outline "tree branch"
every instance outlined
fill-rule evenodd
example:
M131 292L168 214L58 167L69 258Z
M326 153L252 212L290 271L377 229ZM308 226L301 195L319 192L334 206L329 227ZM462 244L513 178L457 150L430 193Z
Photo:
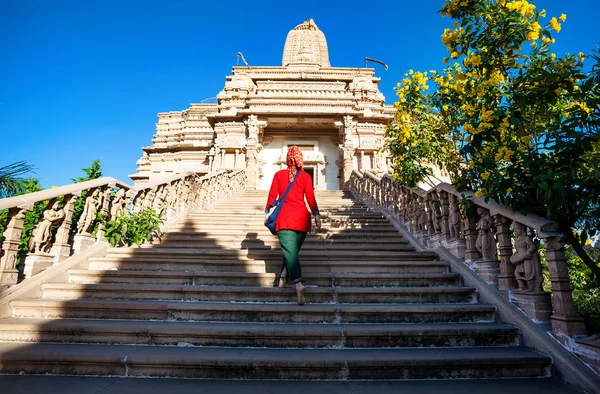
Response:
M583 248L578 239L570 232L566 232L566 239L573 248L577 254L591 271L596 278L600 278L600 268L591 258Z

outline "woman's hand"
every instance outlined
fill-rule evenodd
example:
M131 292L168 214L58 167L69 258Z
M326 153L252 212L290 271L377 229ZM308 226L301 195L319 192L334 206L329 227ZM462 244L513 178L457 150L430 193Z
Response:
M315 227L317 230L321 228L321 220L320 215L315 215Z

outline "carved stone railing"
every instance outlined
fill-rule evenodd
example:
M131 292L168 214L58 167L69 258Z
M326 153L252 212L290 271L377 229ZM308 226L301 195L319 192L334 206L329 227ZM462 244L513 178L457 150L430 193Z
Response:
M104 227L107 222L123 212L137 212L151 207L167 221L192 209L205 209L219 201L240 194L246 186L246 175L244 169L231 173L220 172L210 175L199 177L193 173L179 174L164 178L139 187L133 187L115 179L107 177L0 200L0 211L7 210L8 213L4 231L0 236L0 290L17 283L19 275L18 263L24 264L23 273L24 277L30 277L66 259L73 254L82 252L97 242L105 242ZM33 230L28 247L28 252L24 254L19 250L23 233L24 224L27 212L32 211L35 203L48 202ZM85 198L84 208L75 229L72 222L76 201L81 198Z
M432 249L440 247L446 248L456 257L463 260L488 283L494 286L537 323L551 322L553 334L561 340L585 334L583 319L576 315L565 255L563 237L557 230L558 226L555 222L533 215L523 215L494 202L475 196L470 192L458 192L449 184L440 184L428 191L418 188L408 188L394 183L389 175L379 178L367 172L363 174L355 170L351 175L349 186L352 192L378 209L385 211L403 225L411 234L427 248ZM534 238L540 240L543 246L549 270L552 295L542 289L543 277L538 250ZM516 238L513 246L512 235L513 231Z

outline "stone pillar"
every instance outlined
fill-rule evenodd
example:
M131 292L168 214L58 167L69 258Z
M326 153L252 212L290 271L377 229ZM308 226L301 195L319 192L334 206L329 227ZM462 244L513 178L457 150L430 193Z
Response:
M103 219L99 221L98 226L96 237L98 241L106 241L106 236L105 238L104 231L105 223L107 222L108 218L111 200L111 192L115 185L116 184L112 184L107 186L103 193L100 194L102 201L99 210ZM158 197L158 192L155 196L156 200Z
M500 271L498 277L498 287L500 292L506 296L508 296L510 290L517 288L514 272L515 266L509 261L513 253L513 248L511 236L511 230L510 226L513 220L497 214L494 218L494 222L496 230L496 235L498 242L498 252L500 259Z
M257 161L258 154L256 149L246 149L246 164L247 184L247 188L252 189L257 189L257 176L258 172Z
M442 218L441 229L442 241L449 241L451 237L450 238L449 221L449 200L448 193L444 191L440 191L441 205L441 212Z
M549 237L544 239L544 243L549 270L552 290L552 300L554 312L552 316L552 330L558 337L565 336L571 337L581 335L585 335L586 332L583 319L575 313L574 304L564 249L564 244L561 238L557 237Z
M32 206L18 207L8 209L7 226L3 234L4 240L2 243L2 254L0 260L0 290L9 286L17 283L18 277L18 271L17 266L19 249L22 232L26 213L32 210Z
M81 192L77 192L76 194L66 195L64 198L64 204L63 210L65 214L63 221L58 229L55 237L55 241L51 249L51 253L54 257L54 264L58 263L66 259L71 255L70 234L75 203L77 199L81 194Z
M349 182L353 169L353 159L354 149L345 147L342 151L343 163L343 187L346 188L349 186Z
M360 159L359 170L362 172L368 169L366 167L365 164L365 152L366 151L362 150L360 152Z
M478 233L476 228L477 220L476 218L465 218L464 222L464 226L463 233L465 238L466 244L465 257L465 262L470 265L481 258L481 255L477 249L476 244L477 237L477 233Z

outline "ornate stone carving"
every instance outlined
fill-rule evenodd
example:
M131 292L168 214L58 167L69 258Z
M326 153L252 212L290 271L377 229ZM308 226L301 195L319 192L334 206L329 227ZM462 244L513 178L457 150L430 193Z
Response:
M330 67L328 55L328 50L325 35L318 28L314 21L310 19L297 26L288 33L285 44L282 62L283 67L297 63L313 63L325 67Z
M50 252L52 232L51 226L58 223L64 219L66 213L61 209L59 209L59 200L51 200L48 207L43 213L43 219L35 226L29 242L29 247L30 251L34 251L38 254L47 254Z
M513 227L516 238L515 245L515 251L509 261L515 265L515 277L517 281L519 290L524 290L528 292L539 292L543 291L542 286L543 280L542 269L537 248L531 236L527 234L525 226L517 222L513 222Z
M356 128L357 122L354 121L352 116L348 115L343 117L344 135L344 145L346 145L351 146L353 142L353 137L356 133Z
M478 233L476 244L476 248L481 254L483 260L497 260L497 254L496 241L492 230L493 228L493 220L488 210L478 207L477 212L480 217L476 226Z
M449 224L450 238L455 239L460 238L461 234L461 227L462 229L461 220L462 220L456 196L450 195L449 199L450 203L449 210Z
M78 223L78 234L82 234L91 235L96 218L97 213L98 209L101 205L100 196L101 193L99 189L95 189L93 193L87 196L85 202L84 210L82 214Z
M120 215L123 210L127 207L128 203L126 196L126 189L119 189L114 195L111 203L110 214L110 218L113 219Z
M259 139L258 117L255 115L249 115L248 118L247 123L248 137L247 143L253 145L257 144Z

